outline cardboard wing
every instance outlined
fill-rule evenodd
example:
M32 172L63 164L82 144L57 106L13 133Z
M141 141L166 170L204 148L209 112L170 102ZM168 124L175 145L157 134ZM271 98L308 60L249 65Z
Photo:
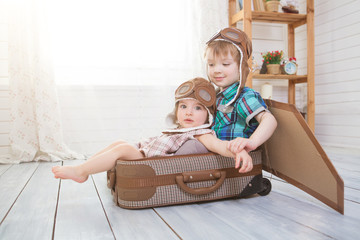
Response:
M342 179L339 175L302 116L297 110L294 105L278 102L271 100L265 100L268 106L270 111L276 118L278 125L273 135L264 145L263 168L267 171L301 189L324 203L344 215L344 184Z

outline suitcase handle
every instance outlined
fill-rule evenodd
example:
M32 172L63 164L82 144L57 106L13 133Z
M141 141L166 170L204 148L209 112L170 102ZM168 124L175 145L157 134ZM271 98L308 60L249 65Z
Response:
M176 182L181 189L188 193L195 195L202 195L214 192L215 191L222 185L226 177L226 171L217 171L211 170L213 171L208 171L184 173L181 175L176 176ZM210 187L198 188L191 188L186 185L185 182L191 182L209 180L215 180L213 179L218 179L216 183L214 185Z

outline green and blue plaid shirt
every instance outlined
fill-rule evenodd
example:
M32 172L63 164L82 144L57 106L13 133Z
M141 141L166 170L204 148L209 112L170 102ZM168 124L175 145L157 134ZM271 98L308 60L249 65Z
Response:
M249 138L256 129L259 124L254 117L259 113L267 109L266 105L259 93L248 87L244 87L240 95L231 106L233 106L233 110L229 113L224 113L219 110L219 105L224 105L231 101L235 95L238 88L239 84L238 82L233 84L217 95L217 110L215 118L215 122L212 128L216 133L217 137L222 140L232 140L238 137Z

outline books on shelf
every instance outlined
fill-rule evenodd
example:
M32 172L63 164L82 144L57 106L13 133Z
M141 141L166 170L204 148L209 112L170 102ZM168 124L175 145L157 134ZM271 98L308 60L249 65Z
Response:
M260 10L258 11L266 11L265 8L265 0L256 0L259 1Z
M264 0L253 0L253 5L254 11L265 11L265 4Z
M241 11L243 8L243 0L238 0L240 9Z
M252 8L250 8L254 11L265 11L265 0L252 0ZM241 11L243 8L243 0L238 0L239 4L239 7Z

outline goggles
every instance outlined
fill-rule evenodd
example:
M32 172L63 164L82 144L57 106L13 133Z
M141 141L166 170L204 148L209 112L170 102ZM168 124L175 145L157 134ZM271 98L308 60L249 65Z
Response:
M175 92L175 98L177 101L186 98L194 98L206 107L210 107L214 106L216 99L216 94L214 88L211 84L211 83L205 80L206 79L197 78L192 80L191 80L184 83L179 86Z
M219 40L225 40L230 42L240 47L241 46L246 52L248 59L251 54L252 49L250 48L248 44L249 40L246 34L242 31L238 29L232 28L226 28L221 30L212 37L206 44L208 44L218 39Z

